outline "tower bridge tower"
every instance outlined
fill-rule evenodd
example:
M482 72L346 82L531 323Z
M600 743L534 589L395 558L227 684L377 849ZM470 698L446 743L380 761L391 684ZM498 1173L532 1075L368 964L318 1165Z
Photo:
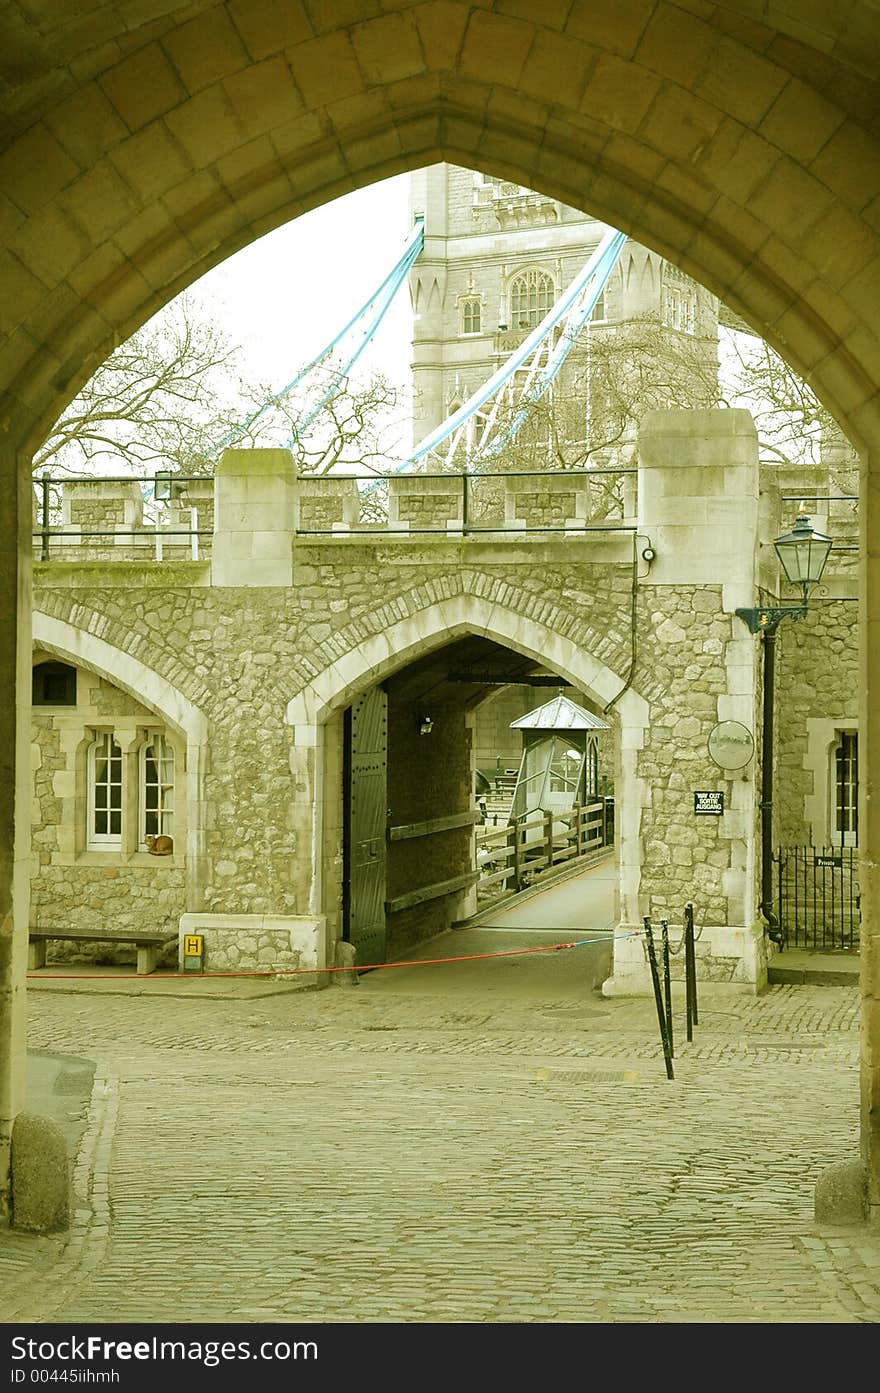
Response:
M425 217L425 248L409 275L414 324L412 350L414 446L465 402L537 325L595 251L608 228L598 220L530 189L456 165L436 164L411 174L411 212ZM693 405L706 405L705 386L717 361L718 299L650 250L629 239L594 309L589 334L604 336L642 319L667 331L678 345L677 360L696 363ZM682 404L680 389L675 402L650 401L650 406ZM568 375L578 372L576 353L572 354Z

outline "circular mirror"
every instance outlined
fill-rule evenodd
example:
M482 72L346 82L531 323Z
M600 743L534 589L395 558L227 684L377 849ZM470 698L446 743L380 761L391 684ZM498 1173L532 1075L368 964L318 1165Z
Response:
M708 752L713 761L720 767L727 770L735 770L745 767L754 755L754 739L747 727L736 721L724 721L715 725L708 738Z

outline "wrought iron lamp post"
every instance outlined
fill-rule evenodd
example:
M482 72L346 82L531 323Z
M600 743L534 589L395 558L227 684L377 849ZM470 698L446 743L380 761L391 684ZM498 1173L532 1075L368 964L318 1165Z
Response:
M801 589L802 598L799 604L736 609L736 614L745 622L752 633L760 633L763 637L761 815L761 911L768 925L768 937L781 947L785 937L773 906L772 865L772 831L776 630L785 618L800 619L808 613L808 595L820 581L833 543L831 538L814 530L809 517L801 511L792 531L775 539L774 546L788 583Z

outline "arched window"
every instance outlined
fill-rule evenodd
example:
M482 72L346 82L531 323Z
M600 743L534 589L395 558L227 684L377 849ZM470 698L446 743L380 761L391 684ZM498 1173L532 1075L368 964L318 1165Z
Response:
M461 334L477 334L481 332L481 299L472 297L464 300L461 305Z
M141 749L140 794L140 843L148 836L173 835L175 764L174 750L164 735L156 732Z
M122 842L122 806L123 760L122 749L108 730L97 735L88 752L88 817L87 844L90 849L120 849Z
M555 302L555 288L553 280L549 274L536 270L529 270L516 276L510 284L510 321L512 329L531 329L538 325Z
M673 288L666 291L664 306L664 321L668 326L685 333L695 334L695 304L693 294L682 288Z
M832 841L840 846L858 846L858 733L855 729L840 730L834 755L835 761L835 799Z

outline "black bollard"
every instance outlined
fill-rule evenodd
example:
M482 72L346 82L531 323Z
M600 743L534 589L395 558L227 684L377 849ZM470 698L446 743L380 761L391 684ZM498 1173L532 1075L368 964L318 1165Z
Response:
M688 1042L693 1041L693 998L692 975L693 969L692 952L693 948L692 937L693 927L686 908L685 915L684 946L685 962L686 1035Z
M674 1057L673 1012L672 1007L670 971L670 959L668 929L668 923L664 918L661 922L662 944L662 955L664 986L666 1030L670 1056Z
M697 982L693 904L688 902L685 909L686 921L689 927L691 970L691 1010L693 1025L698 1025Z
M672 1058L667 1035L665 1018L651 922L649 917L645 917L644 921L652 979L667 1077L669 1080L674 1078Z

